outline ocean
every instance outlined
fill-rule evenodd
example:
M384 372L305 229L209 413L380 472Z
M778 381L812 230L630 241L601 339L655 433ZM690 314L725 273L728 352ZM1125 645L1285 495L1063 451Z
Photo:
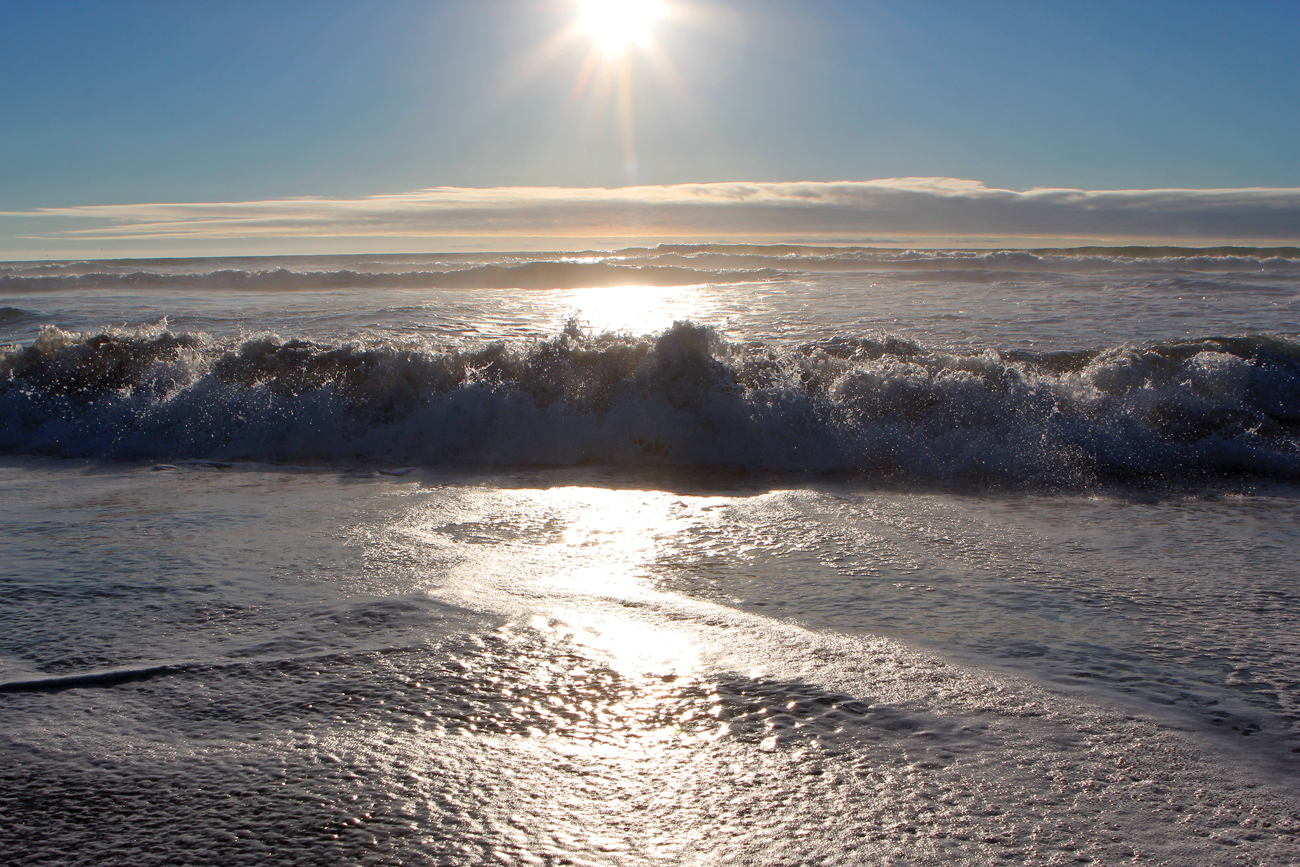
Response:
M0 855L7 864L750 864L1296 864L1300 851L1300 249L1128 247L982 251L795 246L665 245L608 252L220 258L0 263Z

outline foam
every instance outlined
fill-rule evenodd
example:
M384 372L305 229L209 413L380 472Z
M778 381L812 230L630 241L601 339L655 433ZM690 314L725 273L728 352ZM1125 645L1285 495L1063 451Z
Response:
M330 345L269 335L228 343L199 334L173 334L162 325L147 330L76 334L48 327L33 344L0 355L0 448L10 452L160 461L192 459L432 466L445 464L674 466L751 471L852 471L902 481L973 482L1015 486L1086 484L1104 478L1192 479L1242 473L1271 478L1300 478L1300 344L1265 336L1224 337L1074 352L976 351L963 354L885 335L874 338L846 337L793 348L729 344L708 326L679 323L652 337L583 334L575 325L550 340L434 349L382 343Z

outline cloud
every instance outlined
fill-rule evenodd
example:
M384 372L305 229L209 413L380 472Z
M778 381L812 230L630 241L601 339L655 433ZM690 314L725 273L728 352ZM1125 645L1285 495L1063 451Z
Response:
M1022 191L990 188L977 181L937 177L888 179L858 182L718 183L616 188L437 188L352 199L300 198L244 202L101 205L0 212L0 234L75 243L152 240L178 244L219 239L387 238L400 239L445 237L646 238L717 240L872 236L881 234L912 240L930 238L1089 238L1121 242L1126 240L1296 242L1300 237L1300 188L1118 190L1037 189Z

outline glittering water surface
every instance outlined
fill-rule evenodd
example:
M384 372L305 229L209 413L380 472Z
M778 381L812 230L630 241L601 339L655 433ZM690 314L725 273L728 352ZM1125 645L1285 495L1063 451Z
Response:
M0 304L18 314L9 320L0 312L0 340L30 341L46 323L82 331L168 320L176 327L227 337L270 330L287 338L391 340L397 337L440 346L464 340L521 340L552 337L573 319L591 328L644 335L686 319L716 327L728 340L790 342L884 333L943 347L1076 349L1243 333L1265 333L1292 338L1300 335L1300 259L1295 248L1226 251L1170 248L1089 249L1074 251L912 251L857 248L647 247L599 253L476 254L407 256L271 257L45 263L0 263Z
M1291 622L1297 508L1290 492L1138 504L1124 499L891 493L844 484L674 481L591 470L465 476L406 470L397 475L202 465L118 467L23 461L4 467L5 575L2 579L0 848L16 863L934 863L1287 863L1297 858L1295 640Z

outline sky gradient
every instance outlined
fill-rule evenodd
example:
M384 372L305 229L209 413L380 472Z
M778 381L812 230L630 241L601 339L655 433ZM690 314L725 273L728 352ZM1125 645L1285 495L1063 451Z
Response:
M1015 246L1107 240L1279 243L1300 241L1300 6L1294 3L844 2L837 0L675 0L648 48L609 61L573 30L572 0L451 0L423 3L23 3L0 0L5 24L0 36L0 163L0 258L575 247L582 240L813 240Z

